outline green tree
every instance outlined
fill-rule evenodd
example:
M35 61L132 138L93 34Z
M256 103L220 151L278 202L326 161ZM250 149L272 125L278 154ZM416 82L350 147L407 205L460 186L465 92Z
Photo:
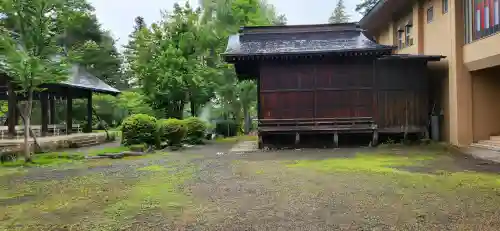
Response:
M255 82L254 81L250 81L246 80L248 81L243 81L239 82L238 86L240 91L239 92L239 97L238 97L241 105L244 117L244 134L248 134L250 130L251 122L250 111L252 106L257 100L257 86Z
M277 14L275 10L274 6L263 0L206 0L201 2L203 7L203 18L208 26L204 28L211 28L213 39L209 49L212 50L213 57L217 57L225 51L229 35L237 33L241 26L285 25L286 21L286 17ZM249 100L250 107L243 107L241 94L245 92L253 92L251 91L242 91L248 83L246 82L238 82L233 66L225 63L218 58L214 58L215 60L219 75L215 81L217 82L216 97L214 98L215 106L221 117L235 119L239 124L244 116L249 114L242 111L252 107L256 100ZM258 96L255 90L254 99Z
M329 23L344 23L348 22L350 18L345 11L345 7L344 2L343 0L338 0L335 8L332 14L329 19Z
M10 0L4 0L0 3L2 11L5 15L7 20L14 25L14 33L3 28L0 34L0 49L3 54L0 58L0 71L6 73L17 86L19 89L19 95L26 98L27 104L20 110L24 128L24 156L26 162L32 162L29 143L30 125L33 101L33 94L42 84L51 83L56 83L64 80L68 75L68 68L65 64L65 58L59 55L61 51L57 45L58 30L57 24L53 19L58 16L58 13L64 11L64 5L60 4L60 1L52 0L34 0L30 1Z
M365 15L377 4L379 0L362 0L361 3L356 5L356 9L355 10L360 13L364 15Z
M163 111L164 116L178 118L182 117L185 105L189 105L191 116L197 116L199 109L203 107L209 102L214 101L217 107L225 109L224 116L242 123L242 115L248 115L255 102L249 94L253 94L253 99L256 99L256 94L244 86L251 86L246 82L238 82L233 66L227 64L220 59L220 54L224 52L227 44L228 36L237 32L242 25L285 25L286 17L277 14L274 7L263 0L204 0L199 2L203 9L194 9L188 4L181 6L175 3L173 12L164 15L163 19L148 26L144 24L142 18L137 18L134 31L130 36L131 40L125 48L126 67L137 80L136 82L150 105L156 110Z
M65 10L61 12L62 17L58 17L57 22L60 36L59 43L70 56L71 61L79 63L83 66L91 73L110 85L122 89L128 88L128 79L123 78L122 67L122 58L116 48L114 40L108 31L103 30L98 21L93 8L86 0L63 0Z

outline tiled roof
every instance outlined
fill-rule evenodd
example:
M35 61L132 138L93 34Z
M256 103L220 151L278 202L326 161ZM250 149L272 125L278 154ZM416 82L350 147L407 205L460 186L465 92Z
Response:
M76 88L87 89L92 91L97 92L112 94L119 94L120 91L110 86L103 81L89 73L82 67L78 65L73 65L70 71L70 75L67 80L59 84L68 86Z
M78 64L74 64L69 71L69 75L67 80L59 83L47 84L43 86L56 86L58 85L90 90L96 92L104 93L109 94L116 95L121 92L115 88L110 86L95 76L91 74ZM0 67L6 63L1 59L3 58L0 54ZM58 57L54 57L55 60Z
M393 47L378 44L366 37L361 29L354 24L341 24L337 25L311 25L311 30L307 32L307 26L300 26L300 30L294 29L293 25L288 28L284 27L259 27L259 31L253 28L243 28L240 34L230 36L228 43L227 49L224 56L236 56L255 55L259 56L272 55L332 53L338 53L345 52L386 50L391 51Z

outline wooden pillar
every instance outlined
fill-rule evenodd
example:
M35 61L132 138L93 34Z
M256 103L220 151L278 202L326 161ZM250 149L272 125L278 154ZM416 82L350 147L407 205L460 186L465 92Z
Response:
M43 93L40 93L41 113L41 135L43 136L47 136L48 131L49 115L49 106L48 95L46 92L42 92Z
M16 93L15 93L13 84L9 83L8 84L8 132L9 136L14 137L16 136L15 125L16 127L17 119L17 104Z
M92 131L92 117L93 113L92 104L92 92L90 91L88 92L87 101L87 123L85 131L89 133L93 132Z
M72 132L72 96L71 92L67 91L66 96L66 106L66 134L71 134Z
M54 125L55 123L56 125L56 109L55 111L56 106L55 104L56 102L54 98L54 96L50 95L49 98L49 102L50 118L50 124Z

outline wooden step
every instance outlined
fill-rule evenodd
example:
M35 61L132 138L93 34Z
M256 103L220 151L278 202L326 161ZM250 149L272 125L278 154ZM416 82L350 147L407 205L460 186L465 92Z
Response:
M490 140L500 141L500 136L490 136Z
M476 143L469 145L472 147L486 149L494 151L499 151L500 153L500 146L496 145L491 145L484 143Z
M80 142L74 143L79 147L83 147L92 146L100 144L100 142L93 140L89 140L91 141Z
M500 146L500 140L482 140L477 143L483 144L495 146Z

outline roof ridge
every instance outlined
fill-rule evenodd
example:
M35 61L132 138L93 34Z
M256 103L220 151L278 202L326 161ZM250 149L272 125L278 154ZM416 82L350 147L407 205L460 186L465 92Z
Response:
M324 32L347 31L363 31L363 30L358 23L342 23L338 24L321 24L299 25L272 26L248 26L240 28L239 33L246 34L261 34L282 33L286 34L287 33L301 33Z

